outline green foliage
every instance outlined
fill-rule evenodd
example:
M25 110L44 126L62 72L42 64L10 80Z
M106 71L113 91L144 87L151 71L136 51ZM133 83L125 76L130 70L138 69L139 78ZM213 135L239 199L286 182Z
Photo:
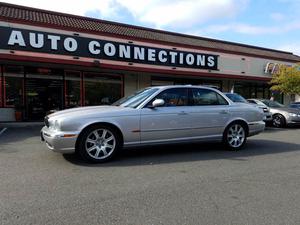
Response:
M278 73L273 75L271 82L270 80L271 87L272 85L271 90L278 91L285 94L296 94L300 95L300 65L296 65L292 67L281 65Z

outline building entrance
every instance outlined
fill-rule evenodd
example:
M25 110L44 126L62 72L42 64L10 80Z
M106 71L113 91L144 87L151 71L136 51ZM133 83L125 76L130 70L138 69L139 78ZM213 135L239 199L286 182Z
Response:
M60 71L54 71L46 69L36 69L38 70L27 72L25 80L25 92L26 100L25 98L26 108L26 114L27 120L34 121L41 121L45 115L56 110L59 110L63 108L63 77Z

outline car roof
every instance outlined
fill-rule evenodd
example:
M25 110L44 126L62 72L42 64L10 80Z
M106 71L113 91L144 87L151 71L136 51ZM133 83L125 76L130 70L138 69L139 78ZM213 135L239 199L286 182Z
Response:
M218 89L211 87L203 85L191 85L187 84L189 85L172 85L156 86L151 87L154 88L158 88L162 90L164 89L175 88L200 88L216 91L218 91Z

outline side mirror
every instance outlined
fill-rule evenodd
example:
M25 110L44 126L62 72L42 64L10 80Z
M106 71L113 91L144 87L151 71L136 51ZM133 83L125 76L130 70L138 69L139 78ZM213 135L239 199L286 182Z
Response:
M153 101L152 104L152 108L159 107L159 106L163 106L165 103L166 102L162 99L157 99Z

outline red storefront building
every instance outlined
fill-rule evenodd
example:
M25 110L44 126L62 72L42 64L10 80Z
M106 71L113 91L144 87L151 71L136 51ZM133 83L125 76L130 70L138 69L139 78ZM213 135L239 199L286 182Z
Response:
M288 52L199 37L146 28L37 9L3 3L0 4L0 121L23 120L31 121L40 120L50 111L80 106L109 104L125 95L129 95L137 90L148 86L172 84L194 84L213 85L224 91L234 91L246 97L269 98L270 94L268 82L271 78L273 69L279 64L292 65L300 61L300 57ZM275 94L279 101L289 102L289 97Z

